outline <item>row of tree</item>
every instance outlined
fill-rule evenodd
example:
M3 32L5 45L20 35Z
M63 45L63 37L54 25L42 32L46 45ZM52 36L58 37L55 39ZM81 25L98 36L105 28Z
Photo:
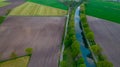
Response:
M94 38L94 34L90 28L88 23L87 20L85 12L85 7L84 3L79 7L81 7L80 12L81 10L80 14L81 12L80 16L83 28L84 32L86 38L90 44L90 48L89 48L95 55L98 61L97 64L96 62L97 67L113 67L113 64L107 60L107 58L102 54L102 50L100 46L99 45L95 43Z

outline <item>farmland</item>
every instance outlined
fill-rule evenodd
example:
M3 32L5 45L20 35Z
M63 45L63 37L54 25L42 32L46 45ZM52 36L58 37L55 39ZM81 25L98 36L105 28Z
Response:
M59 52L60 46L62 39L62 37L64 29L64 25L66 18L64 17L31 17L15 16L11 16L13 17L8 17L0 27L0 50L1 60L8 59L9 59L12 52L16 53L17 56L21 56L26 55L25 49L29 47L33 48L33 53L31 57L30 64L29 62L29 67L38 67L36 66L43 67L56 67L58 66Z
M5 14L9 12L8 11L23 3L24 3L24 0L8 0L10 3L8 6L0 7L0 16L7 15Z
M28 56L24 56L26 57L22 57L15 59L11 60L2 62L0 63L0 67L27 67L29 60L30 57Z
M20 16L18 15L23 16L60 16L68 14L67 13L67 11L65 10L60 9L51 7L49 6L42 5L30 2L27 2L13 9L11 13L8 15L15 15Z
M36 3L45 5L53 7L62 9L67 10L68 9L67 6L66 6L63 4L58 1L60 0L51 0L53 1L49 0L26 0L28 1Z
M89 0L86 6L86 13L89 15L104 19L112 21L118 23L120 23L120 19L119 21L120 17L120 3L118 2L119 3L115 2L104 1L106 0L102 1L104 0Z
M120 53L119 49L120 45L119 46L120 42L120 37L119 39L120 35L119 32L120 34L120 24L115 23L101 19L89 16L87 18L90 26L93 31L95 35L95 41L101 46L103 50L103 54L105 54L107 56L108 60L112 62L114 66L115 67L119 67L120 59L119 60Z

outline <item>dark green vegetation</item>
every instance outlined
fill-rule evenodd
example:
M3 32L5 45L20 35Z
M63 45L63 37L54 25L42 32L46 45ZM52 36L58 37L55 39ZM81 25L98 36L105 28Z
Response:
M85 67L84 61L81 54L80 49L80 45L76 38L75 34L74 21L74 11L72 11L72 13L70 15L70 20L69 21L67 34L66 38L64 42L65 43L65 47L63 55L63 61L60 63L61 67L81 67L79 66L84 67Z
M86 14L100 18L101 18L115 22L120 23L120 3L118 2L119 3L106 1L104 0L88 0L88 1L86 5Z
M2 24L3 20L4 22L5 17L1 16L0 17L0 24Z
M95 56L94 57L94 61L95 59L98 61L95 61L97 66L98 67L113 67L113 64L107 60L105 56L102 54L102 50L100 46L97 44L96 43L94 40L94 34L90 28L88 22L87 21L85 9L85 5L83 3L81 6L81 15L80 13L81 23L83 28L84 36L85 36L87 41L88 41L90 45L89 48L91 51Z
M34 2L40 4L41 4L53 7L62 9L67 10L68 9L67 6L66 6L63 4L58 1L60 0L51 0L53 1L49 0L29 0L27 1Z

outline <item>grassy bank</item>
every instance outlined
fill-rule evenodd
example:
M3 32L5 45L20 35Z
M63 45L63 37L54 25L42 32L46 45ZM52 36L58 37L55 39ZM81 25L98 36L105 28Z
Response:
M103 0L89 0L87 4L86 5L86 14L89 15L104 19L119 23L120 23L120 19L119 21L120 15L120 3L115 2L111 2Z

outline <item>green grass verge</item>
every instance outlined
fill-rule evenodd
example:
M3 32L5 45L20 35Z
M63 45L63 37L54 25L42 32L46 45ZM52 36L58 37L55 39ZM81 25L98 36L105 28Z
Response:
M29 16L62 16L67 14L67 10L64 10L60 9L47 6L34 3L30 2L27 2L15 8L11 11L9 15L16 15Z
M9 2L0 2L0 7L6 6L10 4Z
M26 57L22 57L15 59L3 62L0 63L0 67L27 67L29 60L30 57L28 56L24 56Z
M120 23L120 3L106 1L100 0L89 0L86 6L86 14L100 18L108 20L115 22Z
M68 9L67 6L66 6L60 2L58 1L60 0L29 0L27 1L34 2L40 4L41 4L53 7L62 9L67 10Z

